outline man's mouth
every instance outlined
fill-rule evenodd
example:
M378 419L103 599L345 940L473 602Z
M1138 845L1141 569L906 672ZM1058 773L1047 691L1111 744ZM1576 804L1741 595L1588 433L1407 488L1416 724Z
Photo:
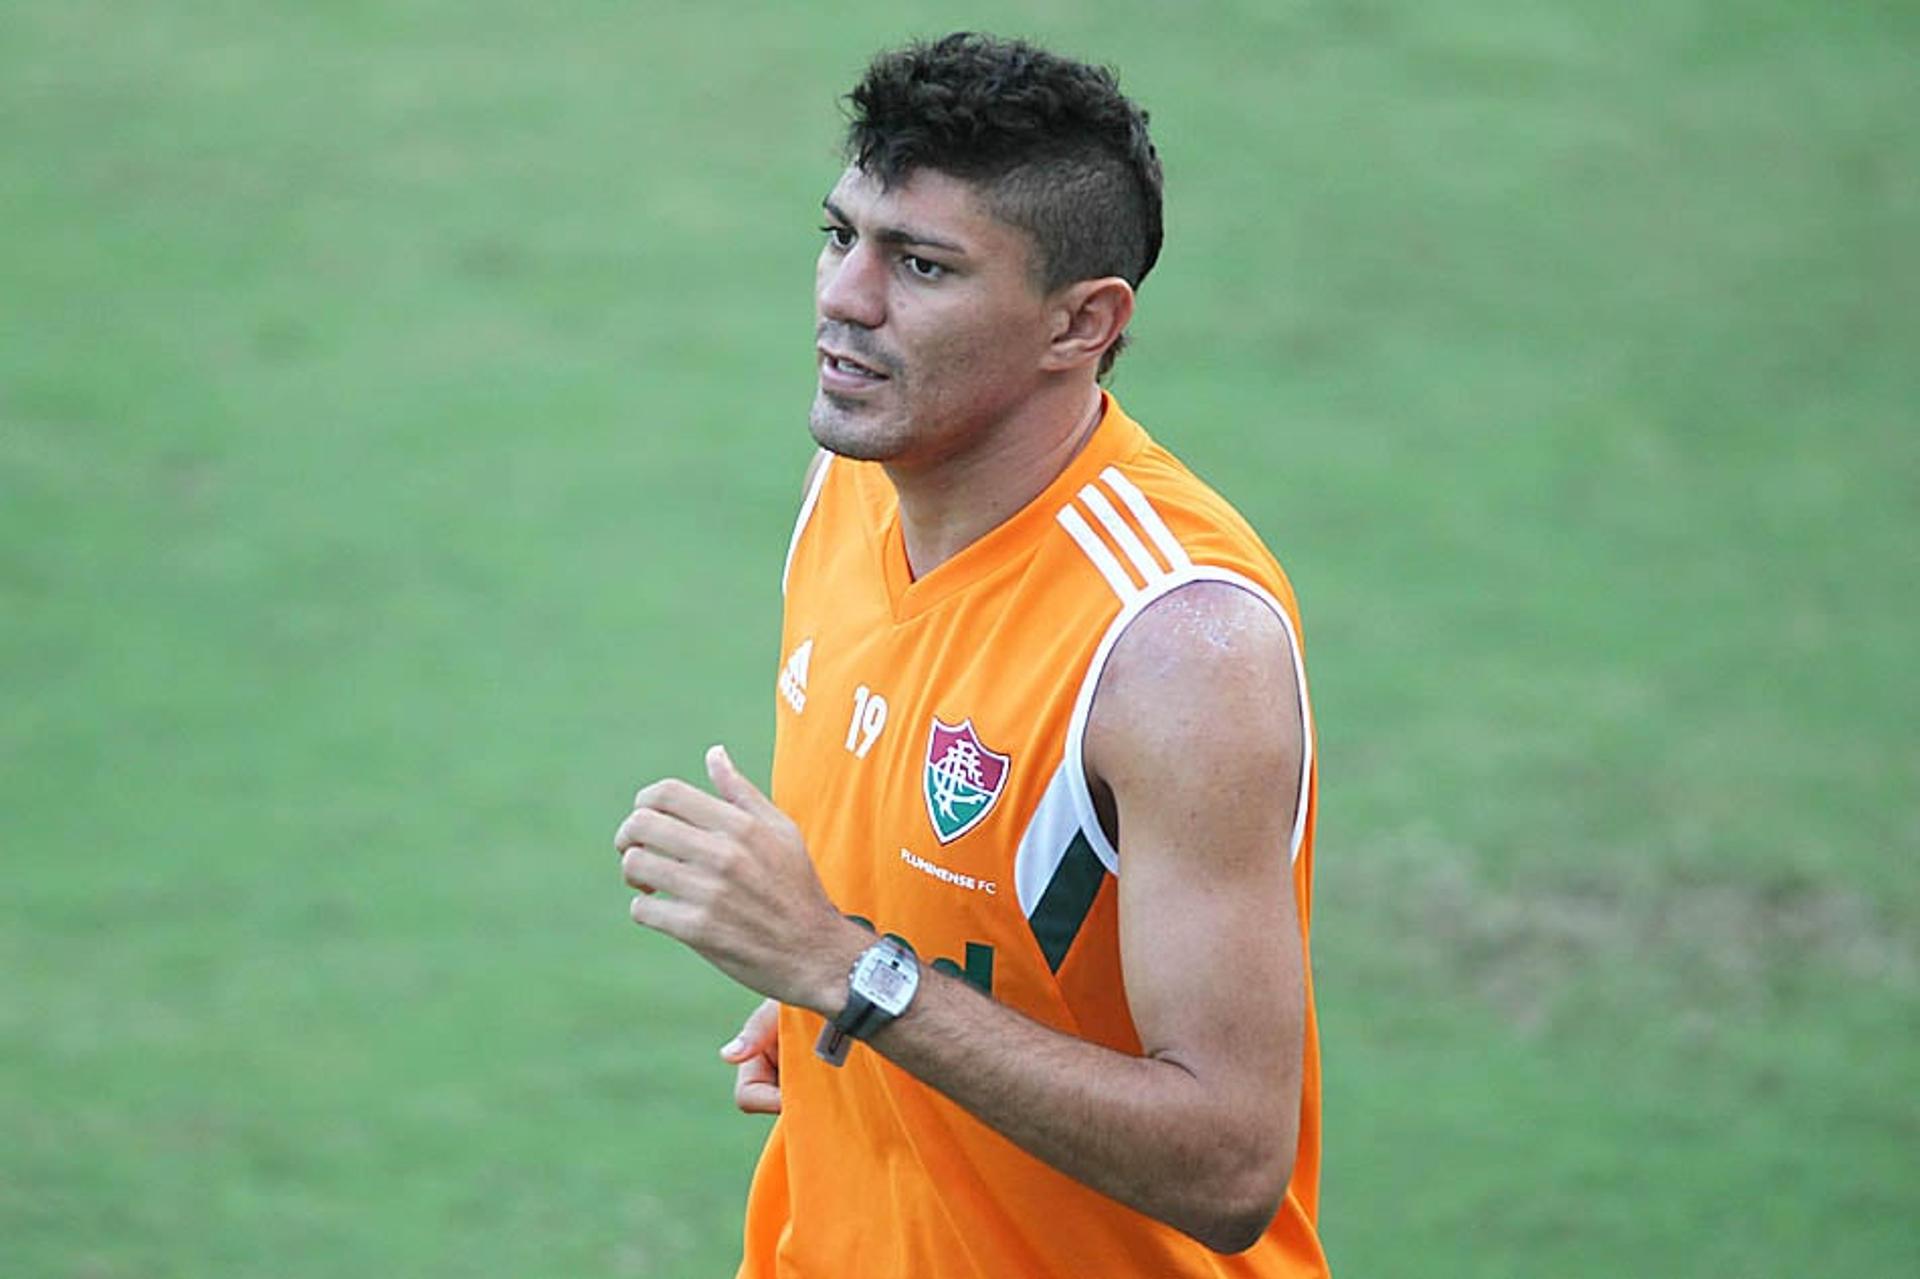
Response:
M823 378L845 386L863 386L887 380L888 375L851 357L839 354L822 348L820 352L820 361Z

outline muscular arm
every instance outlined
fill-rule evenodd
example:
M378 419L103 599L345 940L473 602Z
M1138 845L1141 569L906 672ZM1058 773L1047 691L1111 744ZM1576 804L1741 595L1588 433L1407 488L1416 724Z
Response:
M1221 1252L1248 1248L1269 1224L1292 1173L1303 1061L1302 954L1288 853L1301 772L1303 727L1288 633L1263 603L1231 586L1196 582L1148 608L1117 644L1094 701L1084 747L1088 773L1120 834L1119 920L1126 996L1145 1053L1132 1057L1050 1029L930 969L906 1014L872 1036L871 1046L1051 1166ZM795 828L717 753L709 760L719 799L674 782L647 789L618 835L638 921L686 941L745 985L829 1017L845 1002L847 969L873 936L835 913L817 884Z
M1132 1058L1043 1027L936 973L904 1017L875 1035L871 1046L1059 1170L1224 1252L1250 1246L1272 1218L1290 1177L1296 1144L1303 1050L1302 956L1288 851L1301 768L1301 724L1288 634L1264 604L1231 586L1191 585L1148 610L1119 642L1096 697L1085 744L1089 774L1111 797L1120 836L1120 932L1127 998L1146 1055Z

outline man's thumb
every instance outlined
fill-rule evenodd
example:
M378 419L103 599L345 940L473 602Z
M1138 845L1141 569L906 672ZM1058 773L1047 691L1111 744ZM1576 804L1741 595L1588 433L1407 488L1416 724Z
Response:
M705 761L709 776L718 794L729 802L760 816L765 816L773 810L773 805L736 766L724 746L716 744L708 750Z

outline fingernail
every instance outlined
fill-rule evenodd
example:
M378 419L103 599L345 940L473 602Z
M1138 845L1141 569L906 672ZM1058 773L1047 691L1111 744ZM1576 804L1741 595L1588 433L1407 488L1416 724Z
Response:
M737 1052L744 1047L744 1038L737 1036L724 1045L721 1050L721 1054L724 1056Z

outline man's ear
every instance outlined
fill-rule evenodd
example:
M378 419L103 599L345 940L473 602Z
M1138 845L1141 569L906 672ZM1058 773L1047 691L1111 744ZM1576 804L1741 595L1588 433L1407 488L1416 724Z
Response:
M1112 276L1074 282L1059 288L1049 306L1050 340L1041 367L1048 371L1063 371L1089 363L1097 364L1104 352L1122 337L1134 311L1134 290L1123 278Z

